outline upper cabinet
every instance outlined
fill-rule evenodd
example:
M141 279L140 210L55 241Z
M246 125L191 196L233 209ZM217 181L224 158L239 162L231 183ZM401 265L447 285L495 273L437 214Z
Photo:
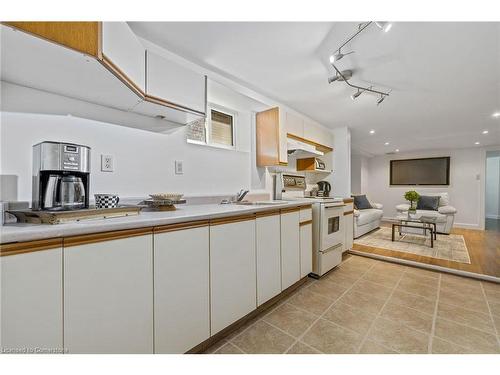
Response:
M331 133L327 130L311 122L305 121L304 126L304 133L303 138L312 142L325 146L329 147L333 147L333 138Z
M56 94L112 108L148 116L169 123L173 126L182 125L205 116L206 88L206 76L192 71L172 61L148 52L148 59L143 45L125 22L8 22L1 25L2 50L1 79L7 82ZM90 111L87 117L95 119L97 111ZM164 129L156 124L145 130ZM68 114L62 108L58 114Z
M304 137L304 120L300 117L292 114L288 112L287 111L285 115L286 119L286 130L288 134L292 134L299 137Z

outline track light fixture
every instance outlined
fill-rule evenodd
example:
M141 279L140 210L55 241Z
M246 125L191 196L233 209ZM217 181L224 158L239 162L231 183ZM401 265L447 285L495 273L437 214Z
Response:
M354 53L354 50L347 53L342 53L342 48L345 46L373 23L378 27L385 32L387 32L391 29L392 25L390 22L374 21L376 22L371 21L367 22L361 23L358 26L358 30L349 38L335 51L338 51L330 56L330 63L335 70L335 75L328 78L328 84L337 81L344 81L349 86L358 90L350 96L354 100L361 95L365 91L380 95L380 98L376 101L377 105L381 104L390 93L391 92L385 92L373 89L373 86L365 87L352 84L348 81L352 76L352 71L348 70L340 71L335 64L338 61L348 54Z

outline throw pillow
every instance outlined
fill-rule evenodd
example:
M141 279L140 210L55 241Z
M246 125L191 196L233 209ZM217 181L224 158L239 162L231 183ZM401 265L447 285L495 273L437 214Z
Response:
M369 201L366 196L367 195L355 195L357 196L353 196L354 202L354 207L359 210L367 209L371 209L372 207Z
M438 196L425 196L421 195L418 201L417 206L417 210L432 210L437 211L439 206L439 201L440 197Z

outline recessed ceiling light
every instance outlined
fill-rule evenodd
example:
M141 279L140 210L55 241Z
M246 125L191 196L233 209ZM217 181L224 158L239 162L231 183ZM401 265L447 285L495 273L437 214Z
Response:
M400 150L399 149L395 149L395 152L399 152Z
M483 129L482 134L487 134L490 132L488 130L484 130Z
M370 134L374 134L375 133L375 129L374 131L373 129L369 131Z
M388 142L385 142L384 145L387 146L391 143Z
M496 112L491 115L495 118L499 118L500 116L500 112Z
M479 142L475 142L475 145L479 145L481 143Z

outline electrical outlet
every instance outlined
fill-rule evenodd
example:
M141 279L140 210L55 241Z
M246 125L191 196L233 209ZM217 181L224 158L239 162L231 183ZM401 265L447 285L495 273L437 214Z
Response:
M183 174L183 161L176 160L175 163L175 174Z
M102 154L101 157L101 171L104 172L113 172L114 170L114 163L113 156L111 155L106 155Z

